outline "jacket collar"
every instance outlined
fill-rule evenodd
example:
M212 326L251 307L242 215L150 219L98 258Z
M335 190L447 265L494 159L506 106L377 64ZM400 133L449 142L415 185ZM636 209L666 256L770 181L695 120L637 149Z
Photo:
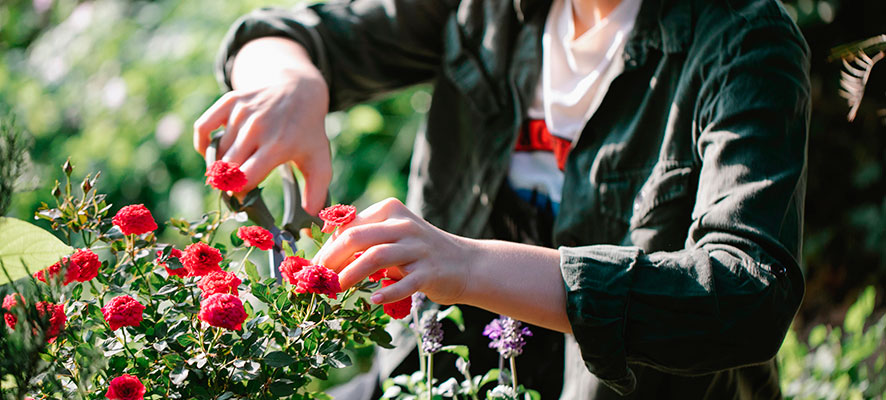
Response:
M634 29L625 46L625 59L629 67L641 64L645 61L648 49L653 48L669 54L684 52L689 45L692 35L692 7L689 0L643 0ZM541 12L547 14L552 0L512 0L518 19L522 22L526 20L526 16Z

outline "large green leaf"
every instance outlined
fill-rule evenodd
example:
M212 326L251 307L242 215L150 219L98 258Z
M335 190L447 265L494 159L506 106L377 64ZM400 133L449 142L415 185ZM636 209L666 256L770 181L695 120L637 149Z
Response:
M7 271L9 277L15 280L27 276L29 270L33 272L55 263L63 257L71 254L74 250L66 245L52 234L36 226L18 219L6 217L0 217L0 261ZM0 284L5 284L10 280L0 270Z

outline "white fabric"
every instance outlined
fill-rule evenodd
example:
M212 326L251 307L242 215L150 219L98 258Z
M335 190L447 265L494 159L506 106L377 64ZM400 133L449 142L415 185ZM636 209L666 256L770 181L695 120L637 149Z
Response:
M611 83L623 70L623 63L614 61L621 59L627 37L633 28L642 0L624 0L604 19L576 39L573 16L573 0L554 0L547 18L542 40L543 46L542 72L533 102L528 111L529 119L544 119L550 133L574 143L601 102ZM556 211L559 207L563 183L563 173L559 169L552 153L537 152L515 152L511 159L508 179L512 187L520 194L535 192L551 200Z
M624 64L613 61L622 56L626 40L633 27L642 0L624 0L604 19L576 39L573 15L573 0L554 0L545 27L543 38L543 64L539 90L536 95L536 106L541 105L541 110L530 108L530 118L539 115L540 110L550 132L554 135L573 141L577 139L587 122L596 110L612 81L622 70Z

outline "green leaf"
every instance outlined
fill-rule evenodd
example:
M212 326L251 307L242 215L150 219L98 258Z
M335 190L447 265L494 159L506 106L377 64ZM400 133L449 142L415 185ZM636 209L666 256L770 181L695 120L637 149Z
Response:
M352 365L352 362L350 358L347 353L341 352L335 352L327 359L330 366L334 368L343 368Z
M440 321L444 319L448 319L454 323L462 333L465 329L464 319L461 310L456 306L451 306L439 313L437 317L438 321Z
M245 260L245 271L251 282L260 282L261 279L255 264L248 260Z
M294 256L294 251L289 244L288 241L284 240L283 242L282 240L282 246L284 253L286 257Z
M500 370L496 368L495 369L491 369L484 375L479 384L478 387L482 387L487 384L494 381L498 380L500 374Z
M230 239L231 243L234 247L239 247L243 245L244 241L237 235L237 231L232 231L230 235Z
M385 330L383 327L377 327L371 331L369 336L371 340L381 347L389 349L395 348L391 344L392 339L390 335Z
M296 361L293 358L287 354L281 351L276 351L270 353L265 356L264 361L265 364L270 367L284 367L290 365Z
M278 397L284 397L292 395L295 389L293 384L291 382L280 380L271 383L268 387L271 393Z
M844 330L849 334L862 334L865 321L872 312L874 307L876 294L873 286L868 286L858 299L847 311L844 321Z
M441 351L445 351L459 356L466 361L469 361L469 350L467 346L463 345L449 345L441 347Z
M188 333L180 336L177 338L177 342L181 345L187 347L191 344L195 344L199 343L199 342L193 334Z
M50 233L36 226L15 218L5 217L0 217L0 263L7 273L0 273L0 285L9 282L9 278L16 280L29 275L28 270L36 271L52 264L73 253L73 249Z

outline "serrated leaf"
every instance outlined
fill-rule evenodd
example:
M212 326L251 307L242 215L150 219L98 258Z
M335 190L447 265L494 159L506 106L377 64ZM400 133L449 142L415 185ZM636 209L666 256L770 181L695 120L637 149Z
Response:
M341 352L336 352L329 356L327 360L330 366L334 368L343 368L352 365L352 362L350 358L347 353Z
M33 272L53 264L62 258L73 253L73 249L50 233L34 225L18 219L7 217L0 217L0 263L7 273L0 272L0 284L8 283L9 279L16 280L29 275L29 270Z
M180 336L177 338L177 342L181 345L187 347L191 344L195 344L199 343L195 336L192 334L188 333Z
M293 358L287 354L281 351L276 351L270 353L265 356L263 361L267 366L272 367L284 367L290 365L296 361Z
M178 285L174 283L171 283L164 286L157 291L156 295L161 295L161 296L165 295L170 294L177 291L178 289Z
M450 345L441 347L440 351L445 351L460 356L463 360L468 361L469 359L469 350L467 346L463 345Z
M278 397L283 397L290 396L294 391L294 385L290 382L280 380L271 383L268 387L271 393Z
M245 262L245 271L247 275L251 282L260 282L261 278L258 272L256 265L247 259Z
M462 333L465 329L464 319L461 310L456 306L451 306L446 309L438 313L437 318L438 321L442 321L444 319L448 319L454 323Z

